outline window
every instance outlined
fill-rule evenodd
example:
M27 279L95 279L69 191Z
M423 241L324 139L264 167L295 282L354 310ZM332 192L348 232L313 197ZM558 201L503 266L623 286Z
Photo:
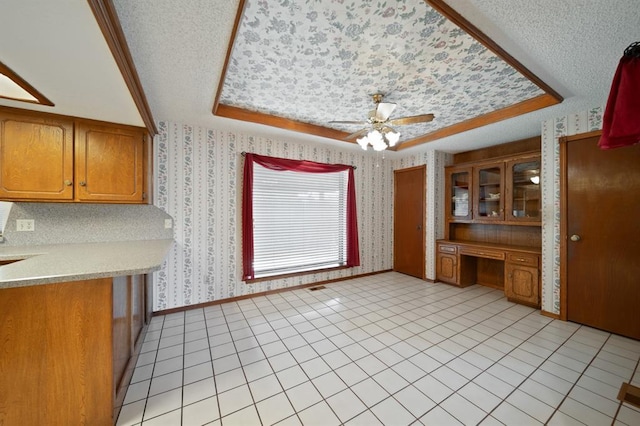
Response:
M245 158L245 179L243 195L243 260L245 280L344 266L359 266L355 207L355 194L353 188L353 170L351 166L321 164L305 161L291 160L247 154Z

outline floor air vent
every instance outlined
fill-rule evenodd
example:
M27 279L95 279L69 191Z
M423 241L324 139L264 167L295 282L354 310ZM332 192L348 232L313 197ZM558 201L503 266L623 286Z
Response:
M327 288L324 286L315 286L317 287L313 287L309 288L310 291L314 291L321 290Z
M640 387L634 386L628 383L623 383L621 387L618 395L618 399L624 402L626 402L636 407L640 408Z

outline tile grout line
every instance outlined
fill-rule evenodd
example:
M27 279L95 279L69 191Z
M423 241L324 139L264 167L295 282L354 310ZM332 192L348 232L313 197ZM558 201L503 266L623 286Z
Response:
M484 416L483 422L526 381L559 351L568 342L579 333L582 327L575 329L559 345L556 339L549 340L544 336L538 336L542 331L551 327L555 321L551 320L540 327L540 321L528 321L536 311L532 311L525 314L516 310L504 317L500 317L516 306L503 304L500 298L484 301L483 305L476 305L472 303L476 298L490 296L494 290L490 289L479 294L476 286L465 289L449 288L445 286L437 291L426 291L417 299L410 297L419 288L425 288L422 283L416 283L404 280L398 282L388 279L369 283L364 280L359 280L347 289L344 293L329 287L330 292L314 293L308 294L302 291L291 291L291 297L265 297L257 303L251 299L252 303L233 302L226 311L222 308L224 304L214 311L205 312L205 308L201 308L200 313L203 317L204 328L199 328L191 331L201 331L206 335L202 338L195 338L191 341L206 340L214 382L219 418L222 422L221 409L213 364L215 360L212 352L215 335L210 334L209 326L212 321L216 322L223 318L226 331L222 333L228 335L229 342L223 344L233 343L234 353L228 355L235 355L240 360L240 354L246 351L260 349L261 354L264 358L244 364L240 362L238 368L242 368L242 373L252 399L259 419L261 419L253 393L244 367L265 360L272 372L268 375L274 375L282 390L274 395L264 398L265 400L284 392L288 402L293 407L294 413L278 422L289 420L295 416L301 422L300 414L295 408L263 347L257 338L261 335L270 332L274 333L275 340L266 344L279 342L285 350L282 354L287 353L296 363L282 370L298 366L307 380L292 387L288 390L305 383L310 382L321 398L318 402L304 408L300 412L308 409L322 402L339 418L333 407L328 403L326 398L319 391L313 380L331 372L347 387L327 398L349 389L362 403L365 409L346 421L350 421L367 412L377 418L372 409L391 397L399 406L404 408L413 418L412 424L421 424L420 418L427 414L415 415L398 399L397 394L425 377L430 376L437 381L441 380L431 374L446 365L451 370L450 363L457 359L470 363L461 356L482 345L498 353L502 353L499 359L493 362L493 356L486 359L491 362L489 367L483 368L473 363L469 364L481 372L470 378L463 374L465 384L457 389L450 395L426 413L437 407L448 413L441 404L451 396L455 394L475 406L477 406L457 391L471 382L485 372L501 381L488 370L497 364L520 375L520 369L514 370L517 364L509 366L499 363L527 342L532 342L534 337L553 344L555 348L537 366L519 358L513 357L520 363L526 364L533 369L511 392L503 398L499 397L500 403ZM407 381L407 385L391 392L377 382L374 376L381 372L390 370L396 374L400 374L393 368L406 361L423 372L418 380L406 379L403 375L399 376ZM349 386L336 371L349 363L359 366L356 361L371 356L383 366L382 370L372 374L364 370L365 378ZM428 372L409 359L418 354L430 355L424 352L434 347L448 353L451 348L439 346L447 340L461 349L453 348L455 352L449 354L452 358L442 363L439 358L432 358L438 363L438 367ZM352 388L363 381L370 379L383 388L387 396L369 407ZM610 334L601 345L596 353L580 372L566 366L558 360L552 361L559 366L580 374L577 378L554 410L549 419L553 417L580 379L604 349L611 336ZM304 343L302 347L308 347L315 356L300 363L293 353L299 347L291 347L283 340L290 337L298 337ZM329 369L312 380L302 365L306 362L319 359ZM187 338L188 319L184 313L182 326L183 330L182 343L183 368L182 372L182 401L184 405L184 369L187 359ZM143 420L147 406L151 384L158 360L160 342L168 327L164 317L162 321L162 327L155 353L149 386L143 412ZM335 368L324 360L325 355L339 352L348 359L348 363ZM354 344L366 351L365 356L354 359L342 350ZM483 329L477 332L484 339L480 341L468 336L468 332L478 326L489 322L496 318L501 319L490 326L485 325ZM428 330L443 338L436 343L419 335ZM336 343L331 339L335 336L344 336L353 341L347 345ZM246 348L238 353L238 344L249 337L255 341ZM336 297L343 298L342 309L334 309L334 305L328 303ZM313 343L326 342L335 348L326 353L326 348L314 347ZM290 328L295 333L281 338L277 331L284 328ZM407 344L410 353L416 352L410 356L401 354L399 343ZM414 346L409 342L414 338L419 338L429 345L426 349L420 349L425 346L416 341L420 346ZM323 339L311 341L307 338L316 339L317 336L309 337L303 335L310 332L317 332ZM269 330L259 333L255 332L256 327L263 324L269 325ZM276 320L284 320L285 326L274 328L270 325ZM362 328L371 324L377 325L378 329L372 329L375 334ZM427 319L428 327L416 321L434 316L438 316L432 320ZM234 332L242 330L251 335L233 337ZM241 327L232 330L230 326L240 320L244 322ZM363 334L353 337L348 333L359 329ZM307 323L309 328L303 331L295 326ZM568 380L551 372L543 370L550 375L569 382ZM444 327L442 331L449 330L452 334L447 332L443 335L439 333L438 327ZM390 349L394 356L386 356L381 353ZM366 297L358 298L359 292L369 292ZM241 314L241 319L234 320L230 315ZM356 318L361 318L367 322L352 322ZM504 333L510 339L504 339L497 335ZM535 396L523 391L529 396L546 404ZM336 333L332 330L321 330L330 326L335 328ZM615 414L614 421L617 416L621 406L621 401ZM337 325L344 322L348 322L344 328ZM508 351L502 354L504 350L503 344L508 346ZM292 322L294 317L298 317L302 321ZM514 346L513 340L523 340ZM491 344L490 340L496 340L497 346ZM497 309L483 309L494 305ZM505 331L513 327L514 333ZM421 390L417 389L421 394L430 399ZM469 317L474 312L482 314ZM369 319L375 314L379 314L373 320ZM215 316L207 314L212 312L219 314ZM228 414L229 415L248 407L245 407ZM492 331L491 335L485 334L487 330ZM530 354L530 350L520 349ZM572 355L562 355L572 359ZM640 361L636 361L636 371ZM398 287L390 288L391 281L393 285ZM495 329L496 324L503 328ZM579 339L576 343L585 344ZM362 343L370 341L372 345ZM455 339L459 336L465 340ZM542 346L549 350L547 344ZM456 355L460 349L465 350ZM535 381L543 386L548 385ZM564 329L556 327L560 332ZM380 345L379 349L373 341ZM393 308L404 307L400 310ZM192 353L199 352L195 349ZM454 299L457 303L451 303ZM342 315L348 312L350 315ZM566 333L560 333L557 337ZM324 334L327 332L335 334ZM472 347L468 345L475 343ZM226 391L236 388L232 387ZM387 303L392 300L392 304ZM392 332L398 330L396 334Z
M475 307L471 310L465 313L465 314L476 311L477 310L481 310L482 307L487 306L499 300L499 298L497 298L497 299L489 301L483 305ZM506 307L500 311L499 311L495 313L491 314L491 316L484 320L485 322L488 318L489 319L496 316L505 311L512 308L512 307L516 305L511 304L513 305ZM454 297L457 297L464 293L465 292L464 289L462 293L451 294L453 295L448 296L444 299L439 299L434 303L439 303L443 301L444 300ZM429 315L430 315L447 310L448 309L452 307L450 305L449 307L445 307L438 310L430 313ZM338 375L338 376L343 383L347 386L347 389L350 389L352 386L347 385L342 378ZM489 294L493 292L493 290L488 288L486 292L485 290L485 294ZM316 330L321 332L322 333L319 329L315 324L311 323L311 320L307 321L309 322L313 325ZM366 408L369 410L383 401L380 401L372 406ZM377 335L382 334L382 332L375 335L369 335L370 337L368 338L376 338ZM411 385L416 382L411 382L406 386L399 390L397 391L399 391ZM401 305L402 303L406 303L408 302L404 301L393 305L394 306ZM375 380L372 376L367 373L367 378L370 378L375 381ZM379 360L379 358L375 356L375 353L371 352L369 354L374 356L375 358ZM286 317L282 317L292 326L295 326L289 322ZM293 357L293 354L291 354L291 350L287 347L287 352L290 353ZM360 398L356 393L356 397L362 401L365 406L367 406ZM445 363L441 363L440 367L437 368L440 368L445 365L447 365ZM417 348L414 348L420 353L424 352L425 351L421 351ZM448 291L449 289L444 288L441 292ZM415 333L410 337L416 336L420 333ZM443 341L449 339L444 336L441 336L444 338ZM330 367L330 370L335 373L335 371L334 369ZM468 291L477 290L477 288L473 288L475 289L466 290ZM392 366L387 366L386 364L384 365L388 368L392 368ZM315 388L315 384L313 384L312 379L309 379L309 381L311 381ZM526 317L526 316L530 315L530 313L521 318L521 319ZM401 339L398 341L404 341L407 339ZM437 344L432 344L432 348L434 346L437 346ZM398 400L394 398L394 400L395 400L402 405ZM391 397L393 397L392 393L388 395ZM363 382L361 381L353 384L355 385L358 383ZM326 398L323 397L323 401L326 401ZM398 325L394 328L396 328L400 327L400 325ZM501 331L496 331L495 335L496 334L500 332ZM325 303L319 300L319 302L324 304ZM310 347L312 345L307 342L307 343ZM253 332L253 329L252 332L253 333L255 338L256 335ZM393 350L391 347L387 346L388 348ZM348 355L344 354L350 359L351 359ZM428 375L432 373L430 373L424 372ZM472 300L470 297L467 301ZM325 336L325 339L329 339L329 338ZM352 360L353 364L354 363L357 362ZM408 344L413 347L410 343L406 343ZM338 313L340 312L338 312L334 310L334 312ZM303 314L298 314L303 316L305 315ZM354 343L359 343L356 341L354 341ZM318 298L314 296L315 300L316 299ZM280 341L283 341L281 340L283 339L279 338ZM451 321L451 319L446 320L449 321ZM383 344L385 343L381 342L379 343ZM341 348L336 349L339 350L341 350ZM436 404L437 407L440 404ZM430 329L425 329L425 331L428 330ZM359 413L358 415L362 414L363 413ZM312 306L310 305L306 304L308 305L306 306ZM385 363L380 360L380 362ZM420 367L416 365L419 369ZM365 316L363 315L358 315L361 316ZM414 321L409 321L412 322L416 322ZM302 371L305 373L306 376L306 372ZM226 318L225 316L225 320L226 322ZM437 325L441 325L443 324L439 324ZM361 328L363 327L359 327L357 328ZM303 339L305 338L301 336ZM479 344L481 343L483 342L479 342ZM411 415L415 418L415 416ZM420 420L418 419L416 418L416 420ZM242 310L241 308L238 309ZM454 359L457 358L456 356ZM396 364L393 365L397 365L397 362ZM324 317L324 316L325 315L321 316ZM387 330L384 331L387 332ZM320 354L319 357L321 357ZM460 333L455 333L458 334ZM367 379L362 379L365 380ZM387 399L386 397L385 400Z
M212 348L207 324L208 319L205 313L203 308L199 308L202 309L203 319L205 327L204 327L208 348L208 352L210 357L210 361L212 374L212 378L214 385L214 389L216 401L218 409L218 419L222 419L219 397L218 398L217 384L215 378L215 374L213 362L214 360L213 355L211 352ZM184 374L183 376L183 382L184 380ZM206 379L201 380L207 380Z
M632 382L635 375L639 371L638 369L640 365L640 359L639 357L629 379L629 385ZM613 425L617 419L617 418L622 407L623 407L624 401L621 400L619 403L614 416L612 424Z

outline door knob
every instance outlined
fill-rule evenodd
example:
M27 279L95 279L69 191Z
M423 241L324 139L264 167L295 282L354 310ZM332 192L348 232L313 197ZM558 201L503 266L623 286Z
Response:
M578 235L576 234L572 234L574 235L571 235L570 240L574 242L580 241L581 239L582 238Z
M64 180L64 185L67 186L72 186L73 182L70 180Z
M421 230L422 229L421 225L417 225L417 230Z

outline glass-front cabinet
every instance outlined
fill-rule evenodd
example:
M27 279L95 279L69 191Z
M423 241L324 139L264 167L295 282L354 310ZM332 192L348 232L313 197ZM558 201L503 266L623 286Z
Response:
M506 163L507 171L507 180L510 190L506 203L507 220L530 222L540 222L541 218L541 198L540 183L541 163L539 155L534 157L524 158L510 161Z
M448 214L450 219L457 220L472 220L472 201L471 177L472 179L471 167L462 167L460 168L448 168L446 176L447 180L448 208Z
M504 190L503 192L504 162L494 163L474 167L474 176L473 174L475 192L474 197L474 204L475 210L473 215L475 219L486 220L504 220Z

